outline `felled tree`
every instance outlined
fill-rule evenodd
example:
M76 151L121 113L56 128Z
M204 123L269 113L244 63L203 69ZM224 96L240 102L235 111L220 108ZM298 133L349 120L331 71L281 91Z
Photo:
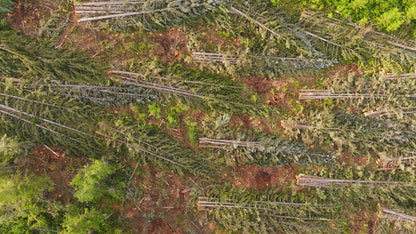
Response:
M62 83L55 81L50 81L50 83L23 83L25 91L38 92L43 92L58 95L65 99L72 98L84 103L108 106L121 106L135 103L142 104L149 102L157 101L159 97L156 93L151 90L142 88L135 86L117 86L113 85L111 86L83 85L67 83ZM0 96L13 97L4 93L0 93Z
M373 186L397 185L400 184L408 184L408 183L400 181L375 181L353 180L346 180L338 179L322 178L322 177L299 174L297 177L297 184L301 186L306 186L318 188L328 188L332 186L338 186L352 184L367 184Z
M114 80L127 85L132 85L154 90L160 93L168 94L168 102L176 101L173 96L181 97L177 102L187 102L192 105L197 104L198 108L204 107L209 110L217 110L241 114L265 115L272 109L261 102L256 95L243 87L234 83L233 81L214 75L192 69L186 68L177 63L170 65L165 64L158 61L148 61L143 64L138 64L143 70L139 73L124 71L109 71ZM251 99L247 98L248 95L251 95Z
M96 121L106 116L101 108L87 105L61 96L57 93L51 92L47 90L35 89L34 92L29 92L25 89L23 84L17 85L14 83L0 82L0 99L2 102L0 109L1 126L0 133L19 137L23 140L38 141L47 144L57 144L70 146L68 150L75 150L77 155L83 154L94 155L104 148L93 133L96 127ZM94 150L90 149L92 145L95 145Z
M269 55L254 55L249 53L240 55L213 53L195 52L192 55L192 61L202 64L202 66L208 65L215 66L222 65L219 63L222 63L225 69L229 74L233 74L237 70L246 75L255 75L260 76L265 73L274 78L278 75L289 74L294 73L299 74L310 69L315 69L317 70L327 68L338 62L333 60L314 58L281 57Z
M414 148L413 142L416 140L412 125L408 123L401 123L397 121L381 119L367 118L362 115L358 115L339 110L328 110L311 112L308 116L306 120L290 120L282 123L287 133L291 136L302 139L309 144L324 142L329 140L336 144L341 153L345 148L351 153L360 155L362 151L367 152L394 152L398 151L404 153L407 151L413 152Z
M141 2L127 1L123 4L117 5L111 2L103 3L103 2L99 5L92 3L84 3L75 5L76 11L79 14L85 15L85 17L78 20L78 22L112 19L115 19L114 23L114 27L124 29L128 27L141 27L147 30L154 30L158 28L169 28L187 19L196 17L207 12L219 6L224 1L210 0L185 1L183 0L168 1L164 0L160 1L150 0ZM99 15L90 17L89 15Z
M302 195L301 192L287 191L265 190L254 191L228 186L214 186L207 191L205 196L198 199L198 205L201 210L207 211L227 230L235 232L269 232L300 233L338 231L347 230L345 226L346 218L343 213L342 201L334 196L324 196L320 195L323 199L312 193Z
M411 77L415 75L411 73L399 74L377 74L371 73L360 75L353 71L351 71L346 79L342 76L337 76L333 79L329 80L324 84L326 90L302 90L300 98L303 99L316 99L327 98L336 99L336 103L345 104L366 110L383 110L387 112L397 112L397 114L401 112L411 111L412 105L414 105L415 81L416 80Z
M415 49L412 40L401 39L400 37L392 36L379 32L375 31L368 27L364 27L357 25L345 20L340 20L335 17L328 17L318 12L307 11L302 13L300 23L308 32L308 36L314 35L314 38L319 40L323 44L327 45L322 47L328 52L345 60L349 61L353 60L368 64L376 64L376 67L383 67L391 71L402 72L411 69L416 58ZM394 10L384 13L382 21L390 21L384 26L389 27L397 27L397 19L401 18ZM335 46L336 43L338 45L336 50L327 50L328 46Z
M329 59L322 53L313 48L310 41L305 37L306 44L297 38L294 30L285 30L288 28L292 29L293 25L288 26L287 21L291 18L284 15L280 9L274 8L267 1L259 2L232 2L231 4L214 12L215 15L212 20L207 18L207 23L214 25L219 28L219 31L225 31L234 38L237 38L242 41L248 41L251 43L242 43L237 47L232 45L225 47L226 51L221 48L216 51L211 48L205 43L200 43L201 38L198 33L188 32L193 49L193 51L204 51L202 52L194 52L192 58L194 62L198 62L200 67L218 73L225 73L230 75L253 76L263 76L272 78L276 78L287 74L296 75L316 74L320 69L329 67L338 62L334 59Z
M304 165L313 163L314 164L323 164L335 162L335 156L330 154L329 152L323 152L315 151L300 142L293 141L277 136L263 136L255 141L233 140L222 140L216 139L200 138L200 144L216 146L222 147L226 149L232 149L238 152L238 163L245 163L249 164L256 163L256 165L267 165L271 166L282 165L293 163Z
M125 145L129 151L132 158L148 161L161 168L170 170L180 174L186 173L190 173L202 178L214 178L219 176L219 167L209 160L206 155L202 155L193 151L190 149L185 149L180 141L177 140L165 135L160 130L153 127L143 128L138 128L137 126L129 124L124 124L115 128L108 124L101 123L100 128L96 133L104 138L108 144L120 147L120 145Z
M105 72L106 68L105 64L99 62L93 59L89 55L84 52L65 49L58 50L46 42L40 42L31 38L17 35L16 31L8 30L0 30L0 73L4 76L37 80L42 79L57 80L71 82L78 84L84 82L92 84L97 84L104 83L105 79Z

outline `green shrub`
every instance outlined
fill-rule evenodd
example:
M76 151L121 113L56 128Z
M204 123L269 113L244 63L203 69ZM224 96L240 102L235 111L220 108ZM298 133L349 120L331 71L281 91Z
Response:
M73 195L81 202L95 202L102 198L107 192L106 180L110 175L114 173L114 168L106 162L101 160L94 160L92 164L85 166L75 177L70 184L75 187L76 192Z

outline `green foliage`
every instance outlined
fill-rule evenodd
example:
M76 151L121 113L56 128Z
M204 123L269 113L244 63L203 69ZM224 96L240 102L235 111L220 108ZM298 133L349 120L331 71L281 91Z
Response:
M317 194L310 190L305 193L292 190L283 190L272 189L257 191L244 189L228 186L214 186L207 191L206 200L210 203L213 215L216 221L225 227L227 231L251 233L249 232L263 233L261 232L272 233L280 232L287 233L314 233L341 232L347 232L346 223L345 210L342 206L342 201L334 194L326 193L321 199ZM203 203L198 204L203 207Z
M345 18L352 18L353 21L365 25L370 22L387 31L397 31L402 26L409 26L415 31L415 26L413 22L414 18L414 1L385 0L381 1L367 0L356 0L352 1L344 0L338 1L316 0L312 1L312 4L306 4L305 1L298 0L290 2L293 8L303 9L306 8L323 10L330 13L332 16L336 12ZM285 1L275 0L270 1L275 5L283 5ZM368 19L374 20L372 22Z
M153 116L155 119L156 120L160 120L161 116L161 110L160 106L156 103L151 103L153 104L149 104L148 107L149 116Z
M166 112L167 112L166 115L167 124L169 127L178 126L180 125L180 117L183 112L187 109L187 107L179 103L175 105L168 106Z
M26 176L22 178L18 174L14 175L2 176L0 178L0 191L2 198L0 202L0 206L5 206L9 205L16 206L42 198L43 193L48 190L52 189L52 183L47 176L40 177L32 175Z
M130 49L134 52L139 55L148 55L154 47L152 43L148 42L143 42L139 43L134 43L131 47Z
M392 31L396 31L404 22L403 16L399 9L398 8L394 8L382 14L377 20L379 25L387 31L389 32Z
M11 27L7 19L5 18L1 18L0 16L0 31L5 30L11 30Z
M14 0L1 0L0 3L0 19L2 15L4 15L10 11L12 6L16 3L15 2Z
M139 75L133 79L129 79L124 83L138 86L143 85L148 87L151 82L150 88L155 87L155 91L167 94L163 96L164 101L168 101L172 105L180 104L210 111L210 110L228 112L240 114L265 115L272 111L270 107L264 104L256 96L255 100L247 98L246 96L255 94L229 79L186 67L179 63L167 64L159 60L143 61L139 63L133 63L128 66L144 75Z
M6 31L0 31L0 71L4 76L37 80L43 79L50 80L56 80L77 83L87 82L91 84L95 84L104 83L106 65L98 62L84 52L78 51L73 51L66 49L56 50L53 45L45 41L41 42L31 38L19 36L15 31L4 30Z
M74 178L70 184L75 187L75 191L74 196L81 202L96 202L104 196L108 194L108 187L107 182L110 176L115 172L115 167L102 160L93 160L92 164L85 166Z
M3 232L9 232L12 230L16 233L21 233L30 229L43 228L47 229L54 224L53 218L49 215L57 216L60 209L59 207L54 206L45 199L45 192L53 190L53 185L49 177L45 175L41 177L33 175L25 175L13 174L0 176L0 195L2 198L0 201L0 207L2 208L0 212L0 230Z
M59 37L67 26L71 17L68 16L65 18L61 16L66 14L63 10L59 9L60 10L54 10L50 12L51 16L44 19L40 21L40 25L37 31L38 31L38 35L43 38L46 38L52 41L58 41Z
M211 161L209 160L209 156L202 153L197 153L190 149L184 147L180 141L165 134L159 129L153 126L139 126L129 123L124 123L116 128L111 127L111 124L101 124L102 128L99 130L104 132L108 136L107 140L108 144L120 147L120 144L126 146L129 151L130 155L133 159L143 159L160 168L170 170L180 174L189 173L202 178L215 178L219 176L218 172L219 168Z
M198 132L195 126L189 126L188 129L188 138L192 145L194 145L194 146L198 144Z
M108 231L110 229L110 225L106 219L107 214L100 210L93 208L92 209L84 208L84 210L82 211L75 210L71 212L69 212L65 215L65 219L62 225L65 233L91 233L100 232L100 233Z
M339 152L344 153L348 152L358 156L371 156L371 153L387 152L391 155L404 154L414 151L415 147L416 136L413 129L409 124L387 119L367 118L362 115L357 115L338 109L331 110L313 111L307 114L307 120L302 120L295 118L287 124L285 131L290 136L300 139L308 144L320 144L325 143L331 145L336 145Z
M0 138L0 165L3 163L7 163L14 159L17 156L22 154L23 153L23 149L21 148L21 144L15 139L8 137L6 136L8 135L2 135L4 136Z

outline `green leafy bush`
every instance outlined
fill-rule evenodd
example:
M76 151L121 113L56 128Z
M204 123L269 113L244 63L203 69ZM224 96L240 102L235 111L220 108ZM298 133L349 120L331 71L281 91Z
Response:
M0 233L24 233L33 228L47 228L53 224L53 218L50 216L58 216L59 208L58 206L52 206L52 203L46 200L45 192L53 190L53 184L49 177L45 175L42 176L13 174L0 176L0 208Z
M73 195L81 202L95 202L102 198L104 195L108 194L107 188L106 181L115 171L114 167L113 167L106 162L101 160L94 160L92 164L85 166L75 177L70 184L75 187L76 192Z
M2 135L4 136L0 138L0 162L7 162L11 160L16 156L23 153L22 147L21 149L19 143L16 139L8 137L6 136L8 135Z
M416 32L416 26L415 22L416 16L416 9L414 1L410 0L398 1L400 0L354 0L352 1L348 0L332 1L322 0L306 1L298 0L296 1L291 1L291 6L300 9L314 9L323 10L329 12L329 15L333 16L335 12L339 13L343 18L350 18L355 22L365 25L371 22L382 29L388 31L396 31L401 28L411 28L413 32ZM286 3L280 0L270 0L275 5L281 5Z
M101 211L94 208L90 209L85 208L82 213L67 213L64 221L62 225L66 233L99 233L108 230L109 225L106 219L107 214L106 214Z

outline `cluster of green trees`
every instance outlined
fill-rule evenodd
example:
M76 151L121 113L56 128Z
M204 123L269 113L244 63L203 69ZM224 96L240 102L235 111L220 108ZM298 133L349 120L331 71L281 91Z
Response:
M406 0L402 1L398 0L356 0L352 1L346 0L336 1L316 0L314 1L292 1L291 5L299 8L300 9L308 9L323 10L327 12L329 16L334 17L337 13L346 18L350 18L355 22L357 22L362 25L373 24L388 32L392 31L396 31L400 29L411 29L414 38L416 22L416 7L412 0ZM284 4L284 1L278 0L270 0L274 5Z
M71 183L74 188L74 196L76 200L71 199L69 204L64 204L51 198L55 185L50 177L46 174L34 174L28 170L24 163L25 151L31 149L34 144L27 142L21 142L5 135L1 138L0 153L1 164L0 183L0 194L2 198L0 202L0 230L5 233L11 232L18 233L29 231L34 232L59 232L76 233L112 231L117 231L117 228L110 225L114 219L109 219L109 210L95 203L105 198L113 202L124 202L125 186L123 182L123 171L117 171L117 167L104 160L96 160L79 171Z

